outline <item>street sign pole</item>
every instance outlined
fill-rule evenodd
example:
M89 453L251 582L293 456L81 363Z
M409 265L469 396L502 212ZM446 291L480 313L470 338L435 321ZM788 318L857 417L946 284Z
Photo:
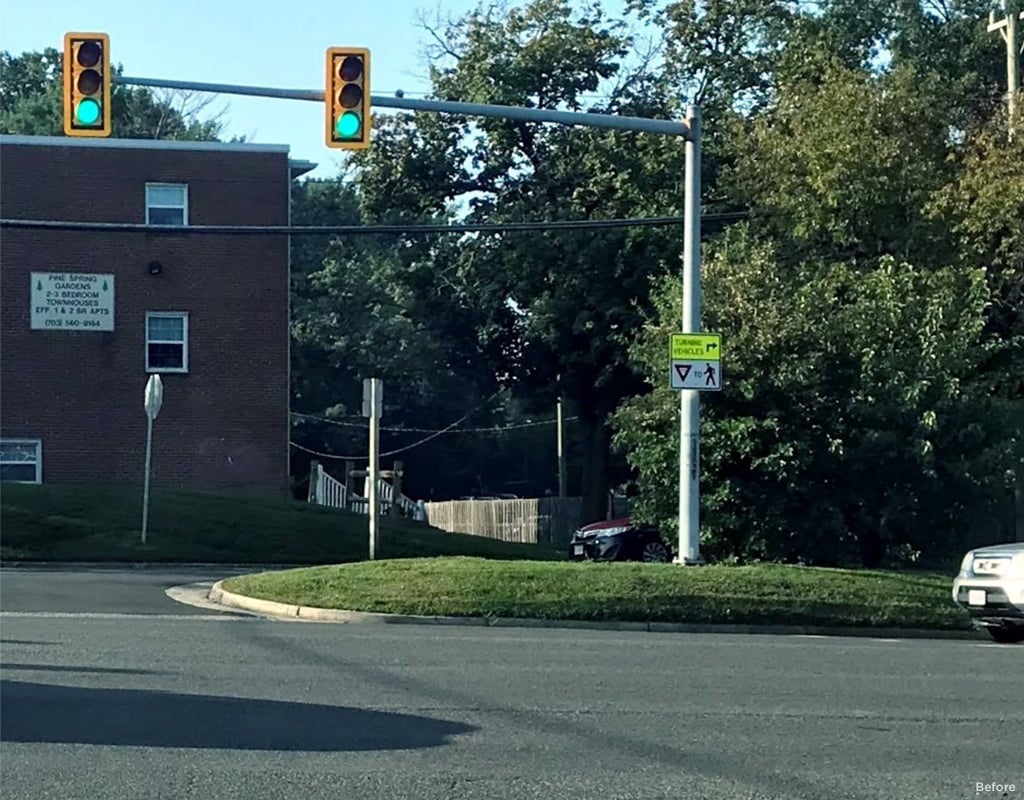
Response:
M143 506L141 536L141 543L146 544L147 540L151 467L153 424L160 411L162 404L163 391L161 377L157 374L153 374L149 379L145 388L144 405L147 417L147 434L145 456Z
M363 414L369 418L369 463L367 473L368 486L367 491L369 530L368 557L370 561L376 560L378 553L380 540L379 533L379 503L378 486L380 478L379 465L379 426L382 413L382 400L383 388L381 379L364 379L364 391Z
M682 333L699 333L701 324L701 295L700 210L701 188L700 114L698 107L692 105L687 108L687 127L690 133L686 138L685 151L685 170ZM678 541L677 564L692 565L704 563L700 553L700 494L699 471L700 433L700 392L695 390L681 390L680 425L678 524Z

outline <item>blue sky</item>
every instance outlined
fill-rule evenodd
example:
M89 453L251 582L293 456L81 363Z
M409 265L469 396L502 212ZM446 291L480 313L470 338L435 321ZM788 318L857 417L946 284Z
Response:
M110 34L112 59L131 76L261 85L305 89L322 89L325 53L327 46L368 46L372 55L371 93L389 95L399 88L415 98L429 89L422 49L428 35L418 27L417 12L423 11L432 17L440 4L446 14L457 16L477 6L476 0L334 0L292 0L286 3L271 3L266 0L176 0L162 4L137 0L104 0L98 3L84 3L79 0L46 0L44 7L33 1L5 3L0 48L15 54L48 47L61 48L65 31L104 32ZM256 142L290 144L292 157L318 162L315 178L336 176L341 153L323 146L323 106L318 103L220 95L210 108L226 108L227 132Z

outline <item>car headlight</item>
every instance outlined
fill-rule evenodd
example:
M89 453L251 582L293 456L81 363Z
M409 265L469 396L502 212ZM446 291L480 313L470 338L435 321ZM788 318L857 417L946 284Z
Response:
M972 566L973 556L973 551L969 551L963 558L961 562L959 573L963 575L967 574Z
M1016 576L1024 576L1024 550L1015 554L1012 558L1008 570L1008 574Z
M597 538L600 540L606 540L611 537L621 534L629 530L629 527L619 527L601 530Z

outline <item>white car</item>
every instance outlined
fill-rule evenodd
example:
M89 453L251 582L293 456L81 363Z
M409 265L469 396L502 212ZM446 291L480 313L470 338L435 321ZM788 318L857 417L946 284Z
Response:
M965 555L952 589L952 599L969 613L976 627L984 627L995 641L1002 643L1016 643L1024 641L1024 542L995 545L974 549Z

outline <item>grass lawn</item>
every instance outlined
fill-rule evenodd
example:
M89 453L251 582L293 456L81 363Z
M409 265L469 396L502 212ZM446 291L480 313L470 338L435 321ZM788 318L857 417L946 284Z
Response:
M155 491L151 494L148 543L140 544L142 496L141 488L87 485L36 485L4 484L0 489L0 559L7 561L33 560L56 561L126 561L312 564L352 562L368 557L368 517L314 506L298 501L258 499L180 491ZM422 523L401 519L383 521L381 551L384 558L462 555L490 558L537 559L561 559L561 553L543 545L510 544L472 536L446 533Z
M401 560L289 570L232 578L223 585L231 592L298 605L367 611L435 615L519 617L553 619L858 626L971 629L965 614L950 601L951 575L811 568L777 565L684 567L635 563L515 562L462 557Z

